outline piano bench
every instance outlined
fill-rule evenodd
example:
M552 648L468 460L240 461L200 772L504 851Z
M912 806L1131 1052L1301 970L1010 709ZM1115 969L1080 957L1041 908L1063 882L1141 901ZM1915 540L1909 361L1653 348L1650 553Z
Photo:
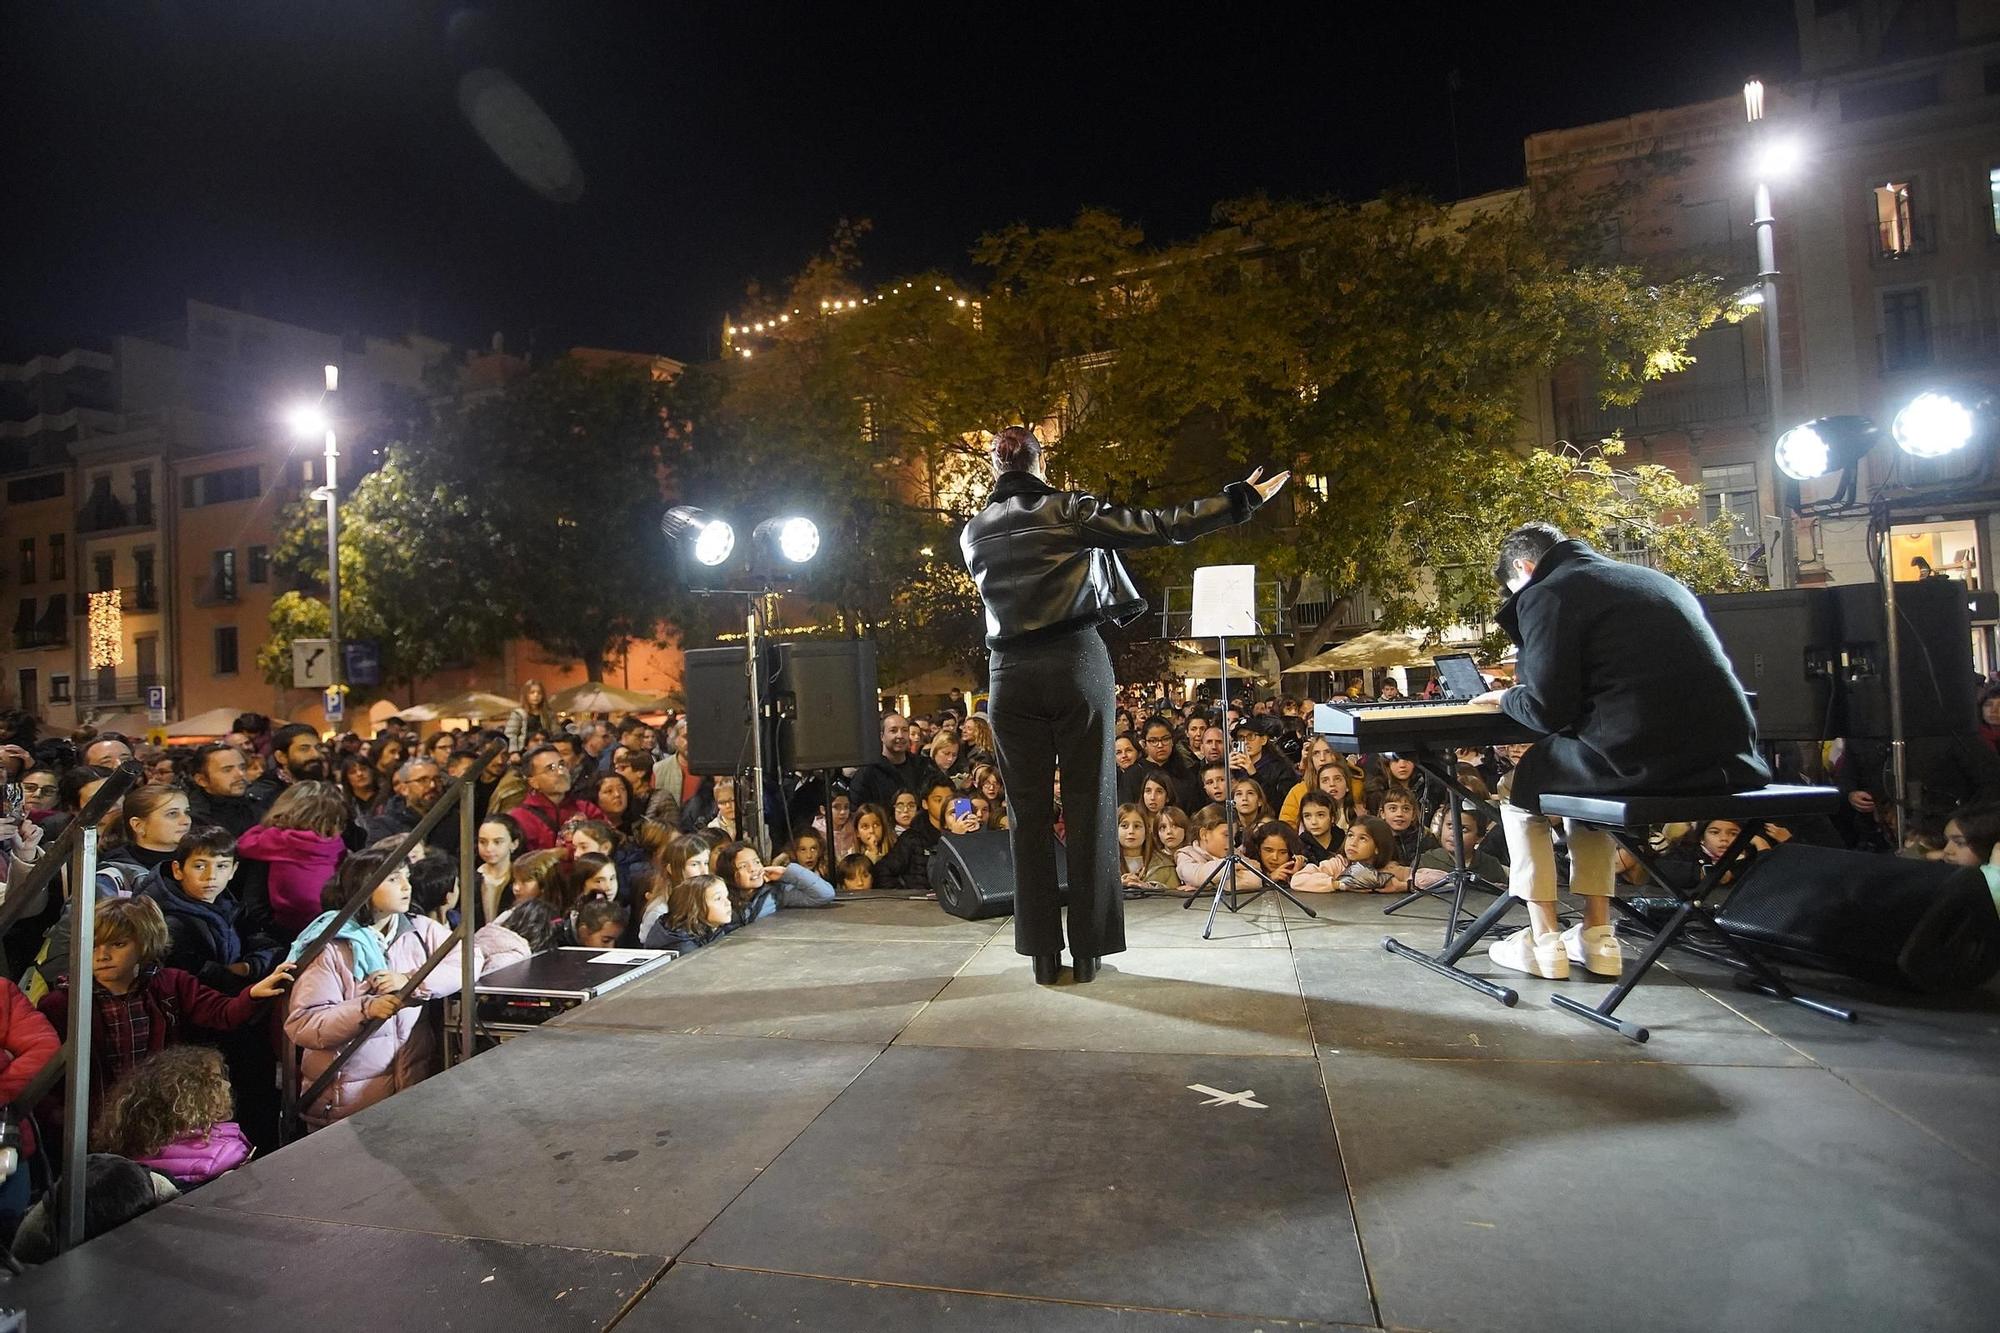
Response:
M1595 796L1579 794L1544 794L1539 801L1544 816L1571 818L1592 824L1621 828L1724 819L1739 823L1755 820L1761 823L1787 818L1827 814L1837 808L1841 797L1837 789L1828 787L1775 785L1735 792L1702 794L1630 794L1614 796Z
M1641 955L1597 1006L1588 1006L1564 994L1551 997L1553 1006L1642 1043L1650 1036L1644 1026L1614 1017L1614 1011L1669 946L1677 946L1735 970L1738 984L1844 1022L1854 1022L1854 1013L1801 995L1774 969L1746 949L1714 916L1703 903L1742 863L1754 840L1772 820L1829 813L1841 798L1835 788L1775 785L1739 791L1702 794L1629 794L1604 796L1570 793L1541 795L1540 813L1600 826L1641 865L1661 892L1678 900L1679 906L1657 930ZM1675 887L1658 873L1655 854L1645 839L1646 826L1726 819L1741 826L1737 838L1691 891ZM1693 944L1680 938L1688 926L1699 922L1716 947Z

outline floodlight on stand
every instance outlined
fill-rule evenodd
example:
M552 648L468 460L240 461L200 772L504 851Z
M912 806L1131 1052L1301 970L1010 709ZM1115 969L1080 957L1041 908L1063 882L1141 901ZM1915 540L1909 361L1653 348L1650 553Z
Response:
M1974 407L1948 393L1927 391L1918 395L1898 411L1892 422L1891 433L1898 446L1911 456L1924 459L1939 458L1964 448L1972 441L1977 427Z
M816 525L810 519L798 516L787 516L767 519L760 523L753 532L752 544L759 556L767 558L774 554L783 565L793 566L802 565L813 559L820 547L820 536Z
M726 521L691 506L673 506L661 519L661 531L671 540L682 545L698 564L713 568L726 562L735 549L735 535L733 527Z
M1868 418L1859 416L1828 416L1794 426L1778 438L1774 451L1774 461L1781 472L1797 481L1810 480L1854 467L1873 445L1876 437L1876 427Z

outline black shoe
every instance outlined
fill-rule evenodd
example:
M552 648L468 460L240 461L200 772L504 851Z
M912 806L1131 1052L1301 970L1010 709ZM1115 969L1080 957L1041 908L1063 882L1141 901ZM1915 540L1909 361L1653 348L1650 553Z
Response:
M1072 961L1073 965L1072 969L1075 982L1080 984L1092 981L1097 973L1100 958L1093 956L1075 955Z
M1038 954L1032 956L1035 980L1038 985L1055 985L1059 979L1062 961L1060 952L1050 954Z

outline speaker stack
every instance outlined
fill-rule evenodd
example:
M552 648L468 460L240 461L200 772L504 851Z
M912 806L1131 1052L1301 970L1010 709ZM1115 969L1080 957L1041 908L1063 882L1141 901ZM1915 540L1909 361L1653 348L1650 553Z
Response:
M848 767L866 763L880 753L875 644L872 640L781 640L763 647L758 690L773 722L764 735L782 770L795 772ZM683 686L689 721L685 761L690 771L704 775L733 774L750 765L749 721L751 704L745 653L740 647L692 650L685 654Z

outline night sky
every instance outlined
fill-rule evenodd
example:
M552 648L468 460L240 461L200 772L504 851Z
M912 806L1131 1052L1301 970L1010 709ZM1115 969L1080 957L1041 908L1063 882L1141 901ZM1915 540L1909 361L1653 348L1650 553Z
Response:
M504 330L510 349L605 345L695 359L715 355L717 326L752 281L778 285L824 244L840 217L873 219L863 252L871 278L933 266L963 272L975 237L1004 222L1061 223L1086 204L1115 208L1164 240L1199 230L1215 201L1243 194L1363 197L1401 183L1444 197L1519 184L1524 134L1734 92L1746 76L1786 77L1797 65L1791 0L1692 0L1670 5L1431 3L1276 5L691 5L666 1L445 4L416 0L12 0L0 14L0 157L8 202L0 271L0 356L56 349L172 320L190 295L321 328L396 334L409 327L464 343ZM1457 165L1447 98L1451 71L1459 71Z

